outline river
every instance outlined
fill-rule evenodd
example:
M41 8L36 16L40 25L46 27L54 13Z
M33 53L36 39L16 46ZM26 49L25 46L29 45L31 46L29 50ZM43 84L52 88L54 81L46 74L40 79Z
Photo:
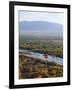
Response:
M47 59L45 59L44 54L37 52L33 52L29 50L19 49L19 55L26 55L26 56L35 58L43 60L47 60L48 62L52 62L53 61L57 63L58 64L63 65L63 58L57 57L55 55L55 57L51 55L50 56L49 54Z

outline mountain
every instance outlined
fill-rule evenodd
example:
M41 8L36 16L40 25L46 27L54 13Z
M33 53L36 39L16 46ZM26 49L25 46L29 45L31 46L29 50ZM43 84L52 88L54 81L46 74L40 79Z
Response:
M63 31L63 25L61 24L51 22L43 21L21 21L20 23L19 21L19 26L20 34L28 35L41 36L39 37L43 36L41 37L46 36L57 36L58 38L58 36L62 37Z
M58 31L63 29L63 26L61 24L49 22L41 21L23 21L19 23L20 29L21 30L52 30L53 31L58 30Z

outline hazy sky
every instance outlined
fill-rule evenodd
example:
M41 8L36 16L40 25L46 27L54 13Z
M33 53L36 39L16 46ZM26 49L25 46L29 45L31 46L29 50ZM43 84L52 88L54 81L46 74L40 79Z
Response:
M64 14L60 12L61 13L51 12L41 12L27 11L19 11L19 21L47 21L56 23L63 24L64 20Z

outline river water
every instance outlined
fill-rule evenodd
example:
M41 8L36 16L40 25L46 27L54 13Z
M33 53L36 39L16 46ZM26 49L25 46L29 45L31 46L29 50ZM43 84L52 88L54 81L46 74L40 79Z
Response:
M57 57L51 56L53 55L48 55L48 57L49 58L45 59L44 54L38 52L37 54L37 52L33 52L29 50L20 49L19 51L19 55L26 55L26 56L35 58L48 61L48 62L52 62L53 61L57 63L58 64L63 65L63 58Z

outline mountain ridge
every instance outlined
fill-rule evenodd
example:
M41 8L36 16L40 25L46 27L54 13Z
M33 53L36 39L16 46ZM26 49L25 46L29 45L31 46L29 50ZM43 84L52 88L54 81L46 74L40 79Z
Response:
M50 22L44 21L21 21L20 23L19 21L19 26L20 30L49 30L47 29L53 30L54 28L57 29L61 28L62 31L63 25L62 24Z

